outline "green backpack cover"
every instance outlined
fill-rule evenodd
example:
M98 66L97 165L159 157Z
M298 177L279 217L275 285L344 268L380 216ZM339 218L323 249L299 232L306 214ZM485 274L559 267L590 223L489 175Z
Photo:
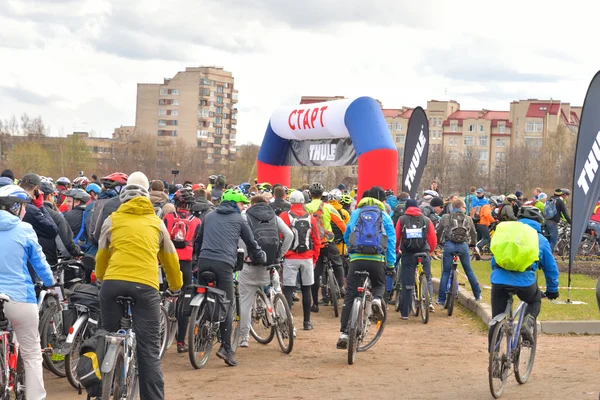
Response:
M506 221L499 224L492 238L490 248L493 254L498 267L511 271L522 272L526 271L534 262L539 261L539 241L537 231L533 228L520 222L514 221Z

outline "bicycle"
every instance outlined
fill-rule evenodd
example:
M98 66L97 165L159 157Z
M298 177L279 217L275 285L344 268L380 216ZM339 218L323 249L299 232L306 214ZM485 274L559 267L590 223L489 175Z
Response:
M5 316L4 311L4 302L10 302L10 298L4 294L0 294L0 399L10 399L10 392L14 393L17 400L25 400L25 378L24 363L19 353L19 346L16 336L10 326L9 322Z
M199 369L204 367L208 361L212 348L215 343L220 341L219 328L221 322L212 322L207 312L206 299L207 290L216 288L216 275L209 271L201 272L200 278L207 282L207 286L196 285L196 294L190 303L191 310L191 314L188 326L188 351L190 362L195 369ZM240 332L239 297L239 293L237 277L237 272L234 276L234 301L230 304L233 308L232 313L232 331L231 344L233 353L237 350Z
M533 316L525 314L527 303L521 301L513 313L513 299L515 292L509 288L509 298L505 311L492 319L490 326L493 330L489 358L488 375L491 394L495 398L499 398L503 392L512 367L518 384L523 384L527 382L530 376L533 366L536 350L537 325ZM526 340L521 331L524 322L533 325L533 344ZM505 346L502 344L506 338ZM522 360L527 363L521 364Z
M161 293L161 300L160 323L159 327L161 343L159 356L161 360L163 359L167 349L172 345L175 340L178 328L177 321L177 303L176 298L167 296L166 291Z
M348 334L349 338L348 347L348 362L350 365L354 364L357 352L362 352L372 348L382 335L387 317L385 300L382 300L381 309L384 318L376 319L372 314L371 304L372 300L371 287L369 273L365 271L355 271L354 274L363 277L363 284L358 289L359 297L355 298L352 305L348 326ZM372 338L368 337L370 327L373 322L375 325L376 331Z
M335 276L334 272L333 265L327 256L324 256L323 261L324 270L321 282L321 286L323 294L323 297L329 301L333 307L334 315L337 319L339 316L339 299L342 299L340 287Z
M120 328L117 332L106 335L106 343L109 344L105 354L101 369L103 375L102 384L102 400L117 399L121 400L134 399L138 399L139 386L136 353L136 337L133 328L133 317L131 309L136 304L133 298L125 296L116 296L115 301L123 306L124 311L123 316L120 321Z
M293 348L294 340L294 334L293 317L287 301L282 293L276 293L274 287L274 281L273 277L277 272L278 265L273 265L266 267L270 272L271 280L270 285L264 288L259 288L256 293L255 299L251 313L251 323L250 332L254 339L258 342L265 345L271 342L276 334L278 342L283 353L290 354Z
M455 300L458 295L458 275L457 270L460 253L456 252L452 253L453 260L451 268L450 274L446 288L446 297L444 307L447 311L448 316L452 316L454 308Z
M411 310L414 316L418 316L421 315L421 319L424 324L427 324L429 319L429 311L430 299L431 301L428 285L428 281L424 271L422 262L423 258L427 257L427 253L415 253L415 258L417 258L417 267L415 270L415 285L412 290L412 301Z

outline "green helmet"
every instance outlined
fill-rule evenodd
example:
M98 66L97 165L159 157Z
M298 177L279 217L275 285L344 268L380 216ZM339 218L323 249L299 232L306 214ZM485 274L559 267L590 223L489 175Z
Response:
M340 204L344 204L349 205L352 203L352 198L348 195L344 195L341 197Z
M237 203L241 202L242 203L248 204L249 202L248 198L238 189L236 188L234 189L229 189L227 190L223 193L221 201L232 201Z

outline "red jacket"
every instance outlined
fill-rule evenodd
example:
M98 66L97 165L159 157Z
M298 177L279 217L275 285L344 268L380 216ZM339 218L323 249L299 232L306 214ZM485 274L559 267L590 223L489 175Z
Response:
M311 214L310 218L312 227L311 232L311 238L313 245L313 249L302 253L297 253L291 250L288 251L284 256L284 258L295 259L308 259L312 258L315 265L319 257L321 244L318 227L316 219ZM292 204L290 210L291 211L287 212L282 212L279 216L287 226L291 228L290 218L289 213L290 212L297 216L303 216L307 213L302 204Z
M191 261L193 254L193 246L198 233L201 222L199 218L193 217L188 224L186 242L189 244L184 248L181 249L177 248L176 249L180 261ZM169 233L171 233L176 217L177 218L175 213L168 213L163 219L163 221L166 226ZM189 211L184 209L177 210L178 217L188 219L191 215Z
M437 245L437 238L435 228L433 224L430 219L427 231L427 241L430 249L429 252L433 252ZM398 219L396 227L396 252L399 253L402 241L401 235L402 231L401 222L400 224L401 219ZM418 216L422 215L421 210L417 207L408 207L405 212L405 215L414 216Z

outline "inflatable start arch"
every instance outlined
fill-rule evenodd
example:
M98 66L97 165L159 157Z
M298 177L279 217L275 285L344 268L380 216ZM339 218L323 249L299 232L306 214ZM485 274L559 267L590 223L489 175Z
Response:
M384 189L393 189L396 194L397 187L398 165L397 150L378 102L369 97L361 97L354 99L346 99L327 102L281 107L274 112L271 118L258 154L257 167L257 177L260 182L278 183L290 187L290 166L285 160L290 147L290 141L296 141L351 138L358 159L358 196L371 187L377 185Z

